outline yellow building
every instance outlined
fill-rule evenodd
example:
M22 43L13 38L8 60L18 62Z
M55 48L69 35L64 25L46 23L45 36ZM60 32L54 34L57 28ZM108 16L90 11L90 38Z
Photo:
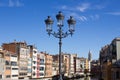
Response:
M45 78L49 78L48 79L52 77L52 55L48 54L45 53Z
M11 64L10 59L10 53L6 51L4 52L5 58L4 56L5 60L5 78L6 80L10 80L11 78L11 66L10 62Z
M89 63L88 59L84 59L85 63L84 61L85 65L84 63L84 68L89 71Z

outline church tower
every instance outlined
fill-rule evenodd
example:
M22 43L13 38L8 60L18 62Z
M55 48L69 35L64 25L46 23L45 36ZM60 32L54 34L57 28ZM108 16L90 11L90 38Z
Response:
M88 59L91 63L92 59L92 55L90 51L90 49L88 55Z

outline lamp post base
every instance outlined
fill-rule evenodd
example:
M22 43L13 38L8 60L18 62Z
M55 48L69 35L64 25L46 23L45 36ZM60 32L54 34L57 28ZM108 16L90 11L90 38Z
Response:
M59 80L63 80L62 77L62 75L60 75Z

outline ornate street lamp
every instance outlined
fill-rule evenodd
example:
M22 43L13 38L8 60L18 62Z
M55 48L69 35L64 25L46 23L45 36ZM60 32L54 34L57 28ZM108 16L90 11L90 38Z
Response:
M59 75L59 80L63 80L62 77L62 71L61 67L62 69L62 63L61 65L62 61L61 49L62 45L62 38L64 38L68 36L69 35L71 35L72 37L74 30L75 32L75 27L76 21L72 18L74 17L70 16L70 19L67 20L69 29L68 31L64 32L63 31L62 27L64 26L63 22L64 20L64 16L61 11L56 15L58 30L58 32L53 32L52 30L52 26L54 21L52 20L50 16L48 16L48 17L45 21L46 26L46 30L48 33L50 37L51 33L54 37L59 38L59 73L60 77Z

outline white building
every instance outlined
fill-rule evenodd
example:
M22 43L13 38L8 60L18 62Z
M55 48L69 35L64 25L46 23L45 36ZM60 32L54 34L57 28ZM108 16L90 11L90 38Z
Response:
M27 78L27 73L28 69L27 71L28 67L28 61L27 57L29 53L29 51L27 47L27 44L26 46L22 46L18 49L20 49L19 60L19 79L22 79Z
M32 45L29 46L30 52L31 57L32 55L31 59L32 69L32 73L31 76L32 74L31 78L37 78L37 58L38 50Z
M18 79L18 59L17 54L11 54L10 58L11 64L11 79L14 80Z
M77 58L77 54L70 54L70 75L73 75L75 72L75 67L76 69L75 64L76 66L76 60L75 59Z
M43 78L45 75L45 54L41 52L40 55L40 78Z
M30 47L28 45L28 50L29 54L27 54L27 61L28 59L27 68L27 75L28 79L30 79L32 75L32 57L30 53Z
M4 69L5 64L4 53L2 52L0 52L0 80L4 80L4 78L5 76L4 77L5 67Z
M80 58L76 58L76 74L80 74L81 70L81 63Z

